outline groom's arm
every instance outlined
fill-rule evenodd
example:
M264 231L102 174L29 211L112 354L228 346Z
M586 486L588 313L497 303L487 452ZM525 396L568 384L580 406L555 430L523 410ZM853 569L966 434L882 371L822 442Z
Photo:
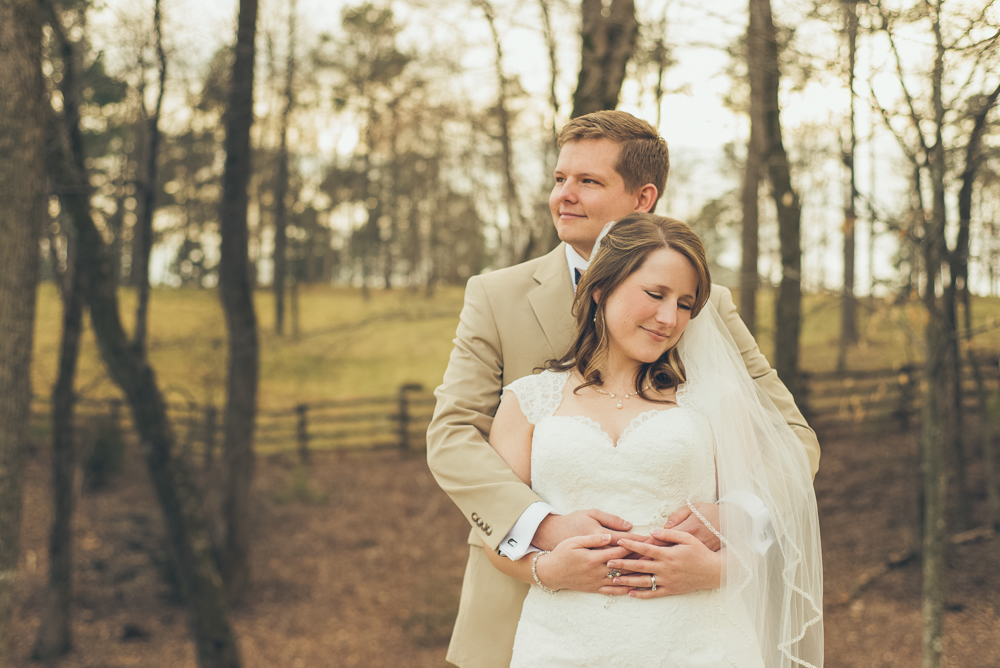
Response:
M738 347L748 371L751 376L770 398L786 422L802 443L807 455L813 478L818 470L820 455L820 447L815 432L811 429L797 406L791 393L778 377L776 372L761 353L755 340L738 314L729 289L713 284L712 289L714 299L718 312Z
M442 383L435 391L437 403L427 434L427 455L429 468L440 486L459 508L487 546L494 550L529 506L541 500L510 468L488 443L487 438L499 403L503 380L503 365L501 341L492 309L480 276L469 279L452 353Z
M505 537L515 538L520 544L503 546L505 555L517 560L532 544L550 550L568 537L610 532L615 538L632 527L622 519L596 509L577 511L563 515L557 514L518 478L487 441L500 398L503 382L503 352L495 315L482 277L474 277L469 280L451 357L442 383L435 391L437 403L427 434L428 465L437 482L459 508L487 547L496 551Z

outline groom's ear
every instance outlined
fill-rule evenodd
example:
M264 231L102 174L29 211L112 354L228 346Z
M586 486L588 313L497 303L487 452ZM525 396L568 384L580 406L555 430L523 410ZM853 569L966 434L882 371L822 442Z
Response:
M638 190L637 195L637 203L635 209L638 212L650 213L653 209L657 200L658 195L658 191L655 185L647 183Z

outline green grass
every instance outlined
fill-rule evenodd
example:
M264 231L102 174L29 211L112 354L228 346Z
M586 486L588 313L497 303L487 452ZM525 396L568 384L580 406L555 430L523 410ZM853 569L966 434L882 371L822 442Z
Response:
M310 286L301 292L301 336L274 335L272 294L259 290L254 297L261 338L260 408L285 408L304 401L393 394L401 384L415 382L430 390L440 382L449 354L462 303L462 288L442 287L431 300L407 290L373 291L367 302L356 289ZM174 290L164 289L152 292L150 315L150 356L160 384L172 402L189 398L202 402L224 403L227 353L225 323L216 290ZM878 303L860 308L861 343L850 351L848 368L883 368L921 360L924 314L918 303L895 306ZM838 296L819 294L804 297L801 366L810 371L832 370L836 365L840 317ZM48 395L55 378L60 331L61 306L55 286L48 282L39 288L33 373L35 394ZM87 398L118 395L100 360L89 328L84 338L77 383L78 390ZM1000 351L1000 298L977 298L973 303L974 326L985 330L972 341L976 349ZM773 293L761 291L758 309L758 340L766 356L773 357ZM135 301L132 290L120 291L125 326L131 327Z

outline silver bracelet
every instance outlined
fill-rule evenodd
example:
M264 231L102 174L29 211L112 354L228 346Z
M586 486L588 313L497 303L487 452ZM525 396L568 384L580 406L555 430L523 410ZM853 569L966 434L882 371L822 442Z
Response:
M541 582L537 573L536 567L538 559L542 556L551 552L549 551L538 551L533 558L531 566L531 570L535 583L545 592L549 594L554 594L559 590L554 590L547 587Z

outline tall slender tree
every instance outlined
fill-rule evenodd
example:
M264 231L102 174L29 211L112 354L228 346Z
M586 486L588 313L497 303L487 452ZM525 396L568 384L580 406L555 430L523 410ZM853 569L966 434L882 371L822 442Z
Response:
M285 288L287 269L287 207L286 200L289 188L289 161L288 138L289 123L295 101L294 91L295 57L295 38L297 5L296 0L289 0L289 8L287 46L288 51L286 60L284 94L284 104L281 115L277 171L275 189L274 234L274 254L273 289L275 304L275 331L279 336L284 334Z
M752 96L759 94L761 98L761 161L767 172L778 216L782 273L776 305L775 370L794 396L799 394L799 346L801 322L801 253L800 234L801 205L798 195L792 187L789 161L783 144L779 102L780 72L776 31L773 19L770 0L749 0L748 65Z
M843 259L843 282L841 306L841 329L838 354L838 369L842 370L846 368L847 350L858 341L857 318L857 307L854 288L855 282L855 235L857 218L856 203L858 196L855 167L855 157L857 142L854 87L857 52L858 24L858 9L856 0L848 0L843 3L845 34L847 45L847 59L846 70L849 100L848 137L843 144L842 157L847 177L844 188Z
M140 184L140 212L135 228L132 271L133 282L138 288L135 329L133 336L134 346L143 351L146 345L149 301L150 296L149 261L153 243L153 219L155 211L158 180L159 148L161 136L159 123L166 89L167 61L163 46L161 0L154 0L153 19L154 39L158 70L158 85L156 101L152 113L146 112L145 99L139 100L146 122L146 161L143 179Z
M44 89L41 70L42 23L37 0L0 0L0 99L0 666L13 665L11 628L14 586L17 572L22 500L23 468L30 416L30 363L32 355L38 261L38 235L44 211Z
M221 571L230 597L238 599L245 593L250 581L250 497L254 466L253 442L258 380L259 350L257 324L253 301L253 279L250 274L248 212L248 186L251 167L250 131L253 120L253 97L255 42L258 0L240 0L236 44L225 115L225 166L220 214L221 229L220 292L229 338L227 397L224 419L221 520L222 535L218 547Z

